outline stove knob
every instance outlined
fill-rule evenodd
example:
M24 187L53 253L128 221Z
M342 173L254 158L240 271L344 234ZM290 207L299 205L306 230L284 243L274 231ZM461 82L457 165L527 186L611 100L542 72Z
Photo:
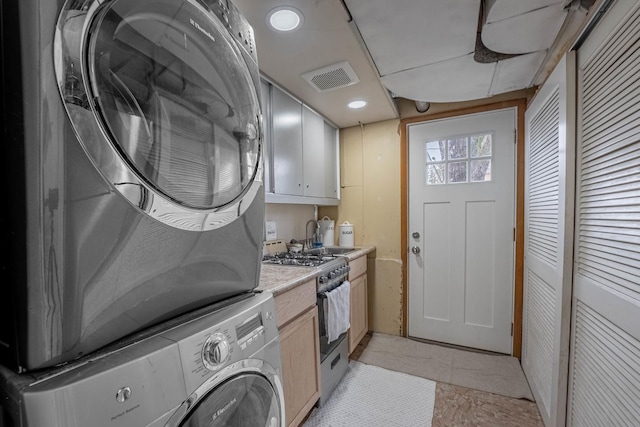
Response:
M328 282L328 277L323 275L319 277L319 282L320 284L324 284Z
M202 350L202 358L204 366L209 370L213 371L219 369L223 363L224 363L228 360L230 353L230 348L229 344L223 335L218 333L211 336L206 340Z
M329 278L331 279L335 279L336 275L336 273L337 272L333 271L329 273Z

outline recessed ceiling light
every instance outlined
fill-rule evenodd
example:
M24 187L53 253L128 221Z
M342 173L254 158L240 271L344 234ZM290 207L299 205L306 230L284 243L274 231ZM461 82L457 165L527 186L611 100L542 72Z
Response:
M357 100L349 103L348 106L349 108L356 109L362 108L367 105L367 102L366 102L362 100Z
M289 6L281 6L273 9L268 13L266 19L269 26L277 31L288 32L295 30L301 27L303 20L303 14L298 10Z

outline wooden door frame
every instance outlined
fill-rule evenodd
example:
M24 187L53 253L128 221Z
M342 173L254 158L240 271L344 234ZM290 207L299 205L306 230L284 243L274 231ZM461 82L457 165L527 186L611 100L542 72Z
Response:
M514 293L513 322L513 340L512 355L521 359L523 303L523 275L524 253L524 174L525 170L524 157L524 135L526 98L514 100L501 102L422 116L403 119L400 122L401 163L400 167L401 181L401 236L402 278L402 324L403 336L408 336L408 250L408 140L407 125L412 124L485 112L511 108L516 108L516 177L516 192L515 199L516 207L515 246Z

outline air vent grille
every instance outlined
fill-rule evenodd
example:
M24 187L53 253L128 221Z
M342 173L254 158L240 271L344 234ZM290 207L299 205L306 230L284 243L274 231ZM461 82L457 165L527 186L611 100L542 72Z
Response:
M324 92L352 85L358 83L359 79L350 65L346 60L342 62L338 63L305 73L301 76L313 87L320 92Z

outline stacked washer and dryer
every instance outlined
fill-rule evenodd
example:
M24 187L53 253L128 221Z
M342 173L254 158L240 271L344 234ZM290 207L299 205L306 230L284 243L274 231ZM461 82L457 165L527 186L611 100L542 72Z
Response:
M272 296L255 292L259 277L264 221L259 74L252 29L229 0L23 0L2 3L2 95L5 201L2 217L6 258L2 259L3 286L0 302L0 426L284 426L279 340Z

